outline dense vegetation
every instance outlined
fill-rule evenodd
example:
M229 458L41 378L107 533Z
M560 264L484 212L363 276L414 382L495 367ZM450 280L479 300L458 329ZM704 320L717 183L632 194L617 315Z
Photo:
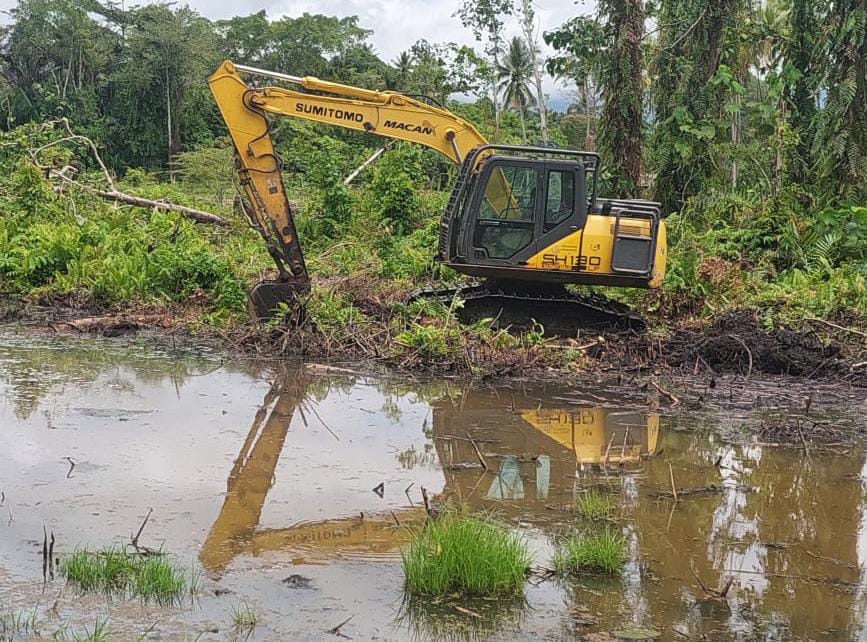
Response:
M766 0L760 3L700 0L604 0L593 15L576 17L562 25L540 25L528 0L467 0L455 16L476 36L477 48L421 40L390 63L375 55L369 31L355 19L306 14L271 21L264 12L213 22L186 7L160 3L127 9L93 0L20 0L0 38L0 106L4 113L0 144L0 291L29 299L108 308L171 307L192 324L232 328L244 319L244 289L271 266L258 238L244 226L232 184L232 152L205 80L223 57L288 73L431 96L474 123L492 140L599 149L605 162L604 188L609 195L654 197L669 214L669 273L662 293L610 292L661 318L710 315L732 307L756 307L768 323L791 322L808 315L859 324L867 315L867 11L864 1ZM308 304L318 335L329 337L385 319L376 332L414 355L441 357L475 331L490 349L519 345L529 350L536 337L509 338L477 328L461 332L448 310L401 306L401 294L422 283L455 278L432 263L436 224L453 170L442 157L404 144L395 145L347 187L342 180L383 143L373 136L284 119L273 124L291 198L299 205L299 227L312 271L320 283ZM45 179L45 167L73 166L83 184L101 181L93 154L77 140L43 147L64 137L59 118L95 142L123 191L211 210L231 220L230 230L200 226L169 213L110 204L72 185L60 190ZM564 114L548 110L542 90L543 70L574 88L574 100ZM546 60L537 38L540 32L555 53Z

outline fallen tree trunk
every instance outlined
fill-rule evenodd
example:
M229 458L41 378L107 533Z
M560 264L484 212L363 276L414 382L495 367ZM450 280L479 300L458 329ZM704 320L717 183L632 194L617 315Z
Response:
M43 145L39 148L27 150L33 163L47 174L47 178L59 180L63 184L78 188L106 200L144 208L150 208L165 211L177 212L183 216L199 223L228 226L228 222L220 216L201 210L171 203L131 195L117 190L112 176L100 155L96 145L90 138L74 133L67 120L65 118L45 124L50 126L62 125L67 132L67 136ZM61 169L40 163L39 154L49 148L65 142L73 142L85 145L92 153L100 168L108 189L103 189L91 186L74 179L70 174L75 175L79 171L73 165L67 165Z
M228 221L214 214L193 208L165 202L148 199L131 195L115 190L111 191L98 189L77 182L71 181L78 187L88 192L107 200L145 208L153 208L159 210L176 212L185 217L201 223L223 226L228 226Z

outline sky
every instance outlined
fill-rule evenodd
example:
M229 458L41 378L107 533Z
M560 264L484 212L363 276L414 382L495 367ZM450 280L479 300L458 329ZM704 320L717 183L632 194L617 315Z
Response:
M285 16L298 16L305 12L341 16L358 15L360 27L373 30L371 40L378 55L386 61L391 61L402 51L408 49L416 40L425 39L431 42L455 42L459 44L477 45L471 32L463 28L458 18L453 17L460 5L460 0L251 0L241 3L234 3L223 0L187 0L186 4L213 20L254 13L262 9L273 19ZM553 29L573 16L586 14L594 9L594 0L535 0L534 5L541 31ZM564 109L568 101L568 89L547 77L543 87L554 109ZM0 0L0 10L5 12L17 4L16 0ZM511 32L517 33L518 25L511 25ZM541 42L544 53L551 51ZM128 0L127 5L142 3Z

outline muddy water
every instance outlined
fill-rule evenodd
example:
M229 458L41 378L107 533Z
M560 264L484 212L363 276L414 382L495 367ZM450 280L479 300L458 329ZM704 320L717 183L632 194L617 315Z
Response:
M614 632L650 628L666 640L867 640L867 452L859 434L864 428L863 393L792 382L699 381L674 391L684 401L677 410L632 383L619 386L579 380L563 385L520 382L494 388L270 363L222 362L217 355L187 354L110 341L52 341L3 337L0 351L0 615L36 612L38 635L75 634L106 618L116 639L342 639L328 631L351 617L337 633L363 640L494 639L616 639ZM553 539L573 525L575 495L594 485L616 492L630 560L618 578L581 577L562 582L535 576L526 585L523 600L504 603L404 600L399 555L411 526L423 520L422 487L432 499L496 513L526 537L538 567L549 566ZM79 595L60 578L43 577L43 527L55 534L58 557L77 548L127 543L152 507L140 544L162 549L201 576L197 596L170 608ZM241 604L259 615L253 632L232 631L232 611ZM803 426L793 443L761 427L781 421ZM726 600L705 600L700 583L717 590L732 581ZM808 404L810 421L820 421L824 444L810 441L813 425L802 419ZM681 494L677 503L669 496L673 479Z

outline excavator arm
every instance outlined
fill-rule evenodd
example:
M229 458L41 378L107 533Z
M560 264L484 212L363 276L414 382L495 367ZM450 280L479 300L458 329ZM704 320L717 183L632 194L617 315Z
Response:
M488 143L475 127L446 110L392 91L374 91L325 81L312 77L298 77L254 68L225 61L210 78L209 85L234 143L239 181L247 199L244 207L251 224L262 236L278 270L277 282L260 284L250 294L258 317L266 316L276 305L309 288L309 277L294 222L293 209L285 193L280 166L269 131L268 115L294 117L370 133L388 138L420 144L436 150L459 165L471 149ZM250 87L240 74L266 77L294 85L298 90L275 86Z

